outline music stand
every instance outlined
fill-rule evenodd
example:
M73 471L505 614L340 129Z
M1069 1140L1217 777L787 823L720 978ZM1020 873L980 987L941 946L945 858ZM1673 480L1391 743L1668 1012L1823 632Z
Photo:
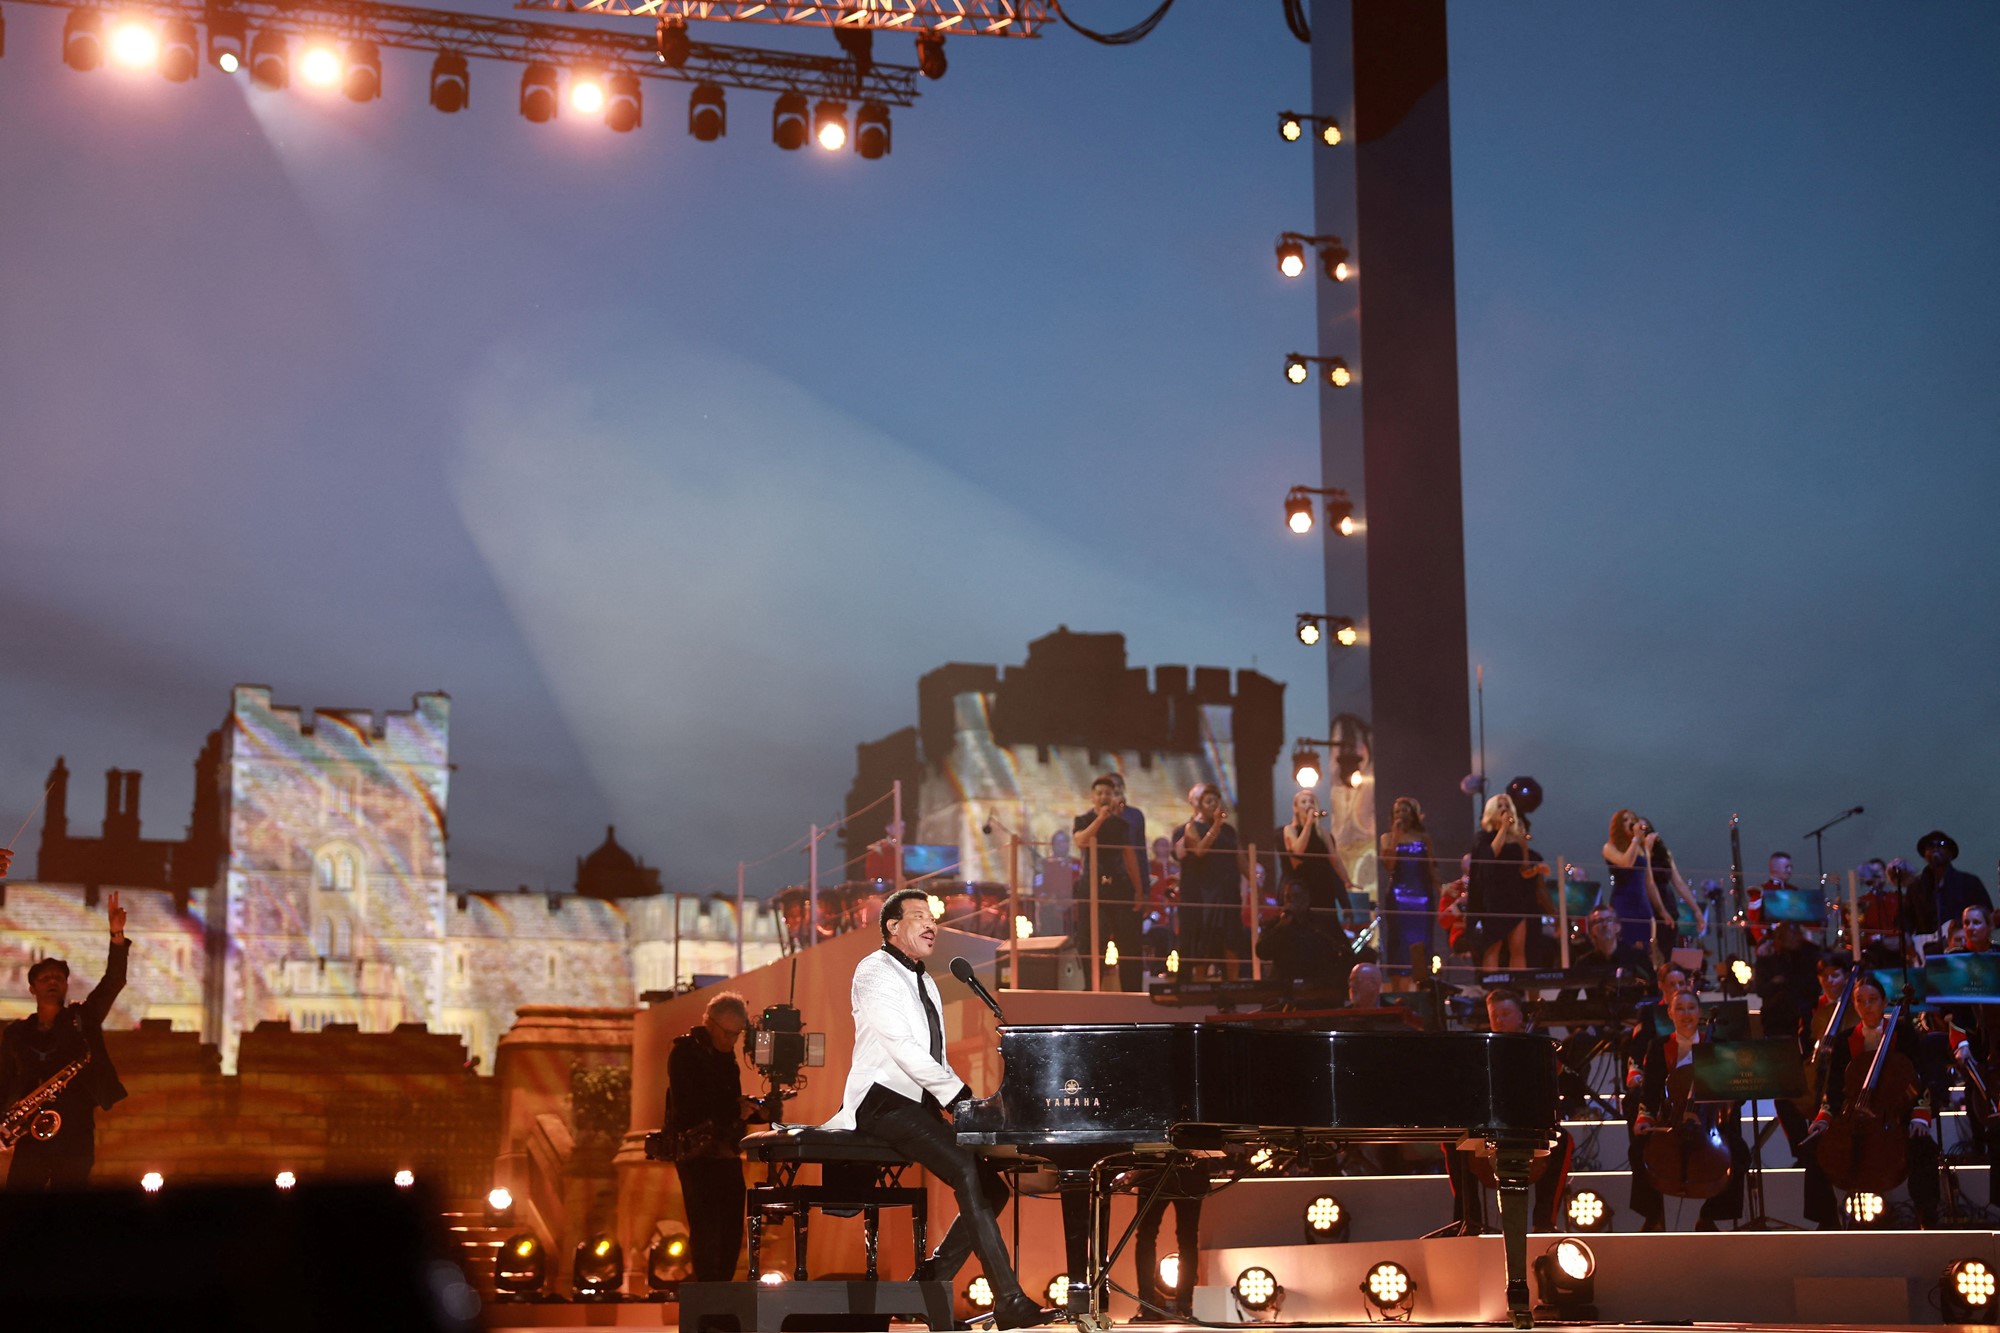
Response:
M1784 1037L1712 1042L1695 1046L1693 1054L1693 1096L1696 1100L1726 1102L1748 1101L1751 1109L1751 1166L1746 1184L1750 1217L1738 1230L1757 1231L1800 1228L1769 1216L1765 1210L1757 1102L1761 1098L1796 1098L1806 1094L1805 1072L1795 1042Z

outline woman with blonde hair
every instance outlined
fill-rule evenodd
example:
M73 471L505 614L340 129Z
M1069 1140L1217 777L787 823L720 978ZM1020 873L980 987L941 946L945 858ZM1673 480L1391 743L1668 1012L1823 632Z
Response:
M1503 793L1492 796L1485 804L1481 819L1481 834L1473 852L1467 892L1467 915L1485 946L1480 965L1487 970L1500 968L1504 950L1507 968L1527 967L1527 940L1530 922L1541 911L1535 884L1541 872L1540 863L1531 862L1528 851L1529 833L1511 797Z

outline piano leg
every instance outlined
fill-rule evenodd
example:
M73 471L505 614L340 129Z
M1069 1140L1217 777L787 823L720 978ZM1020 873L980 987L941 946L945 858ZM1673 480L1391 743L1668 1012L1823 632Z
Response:
M1524 1330L1533 1326L1527 1257L1530 1191L1529 1175L1534 1158L1534 1149L1501 1147L1495 1151L1493 1160L1498 1190L1505 1259L1506 1297L1512 1327Z
M1057 1176L1065 1242L1065 1260L1068 1283L1065 1311L1069 1317L1088 1329L1097 1327L1095 1294L1090 1279L1095 1256L1096 1202L1091 1187L1092 1172L1089 1166L1060 1169ZM1039 1301L1045 1293L1031 1293Z

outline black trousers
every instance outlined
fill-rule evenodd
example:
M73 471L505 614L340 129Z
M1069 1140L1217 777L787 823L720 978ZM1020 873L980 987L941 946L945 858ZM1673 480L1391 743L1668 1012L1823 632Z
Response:
M80 1189L87 1186L94 1162L94 1123L88 1115L79 1115L65 1107L63 1127L56 1137L46 1141L25 1135L16 1146L6 1182L7 1191L42 1191Z
M1135 1289L1141 1299L1153 1309L1140 1312L1140 1319L1171 1314L1186 1318L1192 1315L1192 1298L1200 1264L1199 1243L1199 1223L1202 1198L1161 1195L1141 1211L1134 1239L1134 1252L1138 1281ZM1175 1290L1169 1294L1162 1286L1158 1269L1159 1234L1169 1207L1174 1211L1178 1262L1178 1278Z
M951 1187L960 1210L931 1257L933 1277L946 1280L955 1275L969 1254L976 1252L996 1301L1021 1289L997 1221L998 1210L1008 1202L1011 1192L1002 1173L956 1142L951 1126L937 1112L878 1086L872 1087L857 1110L857 1129L886 1143Z
M727 1282L733 1280L744 1238L746 1190L741 1162L737 1159L693 1158L675 1163L682 1190L689 1232L690 1258L696 1282Z

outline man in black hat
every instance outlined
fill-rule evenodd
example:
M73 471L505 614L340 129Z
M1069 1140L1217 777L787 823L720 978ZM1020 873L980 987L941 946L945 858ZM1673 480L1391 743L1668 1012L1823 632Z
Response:
M1992 900L1984 884L1975 875L1956 869L1953 863L1960 852L1955 840L1941 830L1933 830L1918 840L1917 849L1927 866L1908 889L1912 933L1922 935L1937 933L1946 923L1961 920L1966 906L1977 905L1992 911Z
M125 934L126 914L114 889L106 902L111 945L104 971L84 1002L68 1003L69 965L60 958L43 958L28 970L28 983L36 1011L8 1025L0 1037L0 1113L81 1058L89 1062L62 1089L48 1107L61 1117L57 1132L45 1141L30 1134L18 1140L7 1180L8 1191L72 1189L87 1185L94 1160L94 1112L109 1108L127 1095L110 1061L103 1039L103 1023L126 981L129 944Z

